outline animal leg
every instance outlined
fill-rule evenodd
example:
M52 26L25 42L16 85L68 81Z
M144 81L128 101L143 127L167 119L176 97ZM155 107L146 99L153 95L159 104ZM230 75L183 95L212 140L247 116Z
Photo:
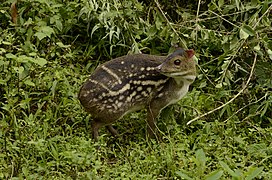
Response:
M147 132L150 138L153 138L157 137L157 132L156 119L158 115L160 112L160 110L152 109L149 105L147 112Z
M96 141L98 141L98 131L99 129L102 125L102 123L94 119L91 123L92 135L93 139Z
M117 130L114 129L112 125L107 125L106 127L113 136L116 137L118 134Z

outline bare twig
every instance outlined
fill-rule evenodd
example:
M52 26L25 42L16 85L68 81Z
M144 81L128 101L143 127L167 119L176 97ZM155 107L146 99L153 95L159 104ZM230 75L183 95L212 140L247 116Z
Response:
M196 18L196 31L200 30L198 28L199 12L201 0L199 0L198 3L197 11ZM197 32L196 34L196 44L197 42Z

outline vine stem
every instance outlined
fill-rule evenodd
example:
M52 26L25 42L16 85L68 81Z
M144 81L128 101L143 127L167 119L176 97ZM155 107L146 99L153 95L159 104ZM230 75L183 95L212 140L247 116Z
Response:
M187 125L188 125L197 120L214 112L226 106L234 101L237 97L241 95L248 86L253 75L253 74L257 60L257 54L258 53L254 52L255 55L253 63L251 69L250 74L245 85L234 97L224 104L214 109L199 116L193 119L188 122L187 121Z

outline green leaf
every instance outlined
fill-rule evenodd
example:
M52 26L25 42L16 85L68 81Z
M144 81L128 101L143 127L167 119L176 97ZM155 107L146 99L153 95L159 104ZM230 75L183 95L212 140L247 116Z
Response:
M245 180L251 180L258 176L262 171L263 171L264 167L254 168L256 167L251 167L247 173L246 172L247 178L246 176Z
M267 11L268 7L268 0L265 0L263 4L263 7L261 13L263 14Z
M33 35L35 36L41 41L43 39L47 36L45 33L41 32L37 32Z
M2 40L2 44L7 45L12 45L12 43L11 42L3 41Z
M54 32L53 28L52 28L48 26L43 26L39 29L42 33L43 31L49 38Z
M215 180L220 179L223 174L223 171L221 170L216 170L218 171L214 171L209 174L205 177L205 180Z
M6 85L6 80L2 79L0 79L0 85Z
M246 32L248 35L253 36L255 35L255 31L252 29L253 28L247 25L244 25L242 28L244 32Z
M219 89L223 87L223 84L222 83L218 83L218 85L217 83L215 87Z
M240 0L235 0L236 6L237 9L240 10Z
M267 52L269 56L269 57L272 61L272 50L268 49Z
M239 34L241 39L246 39L250 36L254 36L255 35L255 31L249 26L247 25L245 25L241 27L240 30Z
M247 39L249 36L249 34L248 34L241 28L239 32L239 35L241 39Z
M20 66L21 67L13 67L13 68L17 73L22 74L24 70L24 67Z
M179 171L177 171L176 174L182 178L186 179L187 180L194 180L194 179L190 177L186 174Z
M232 177L238 178L240 176L238 175L232 170L230 168L227 164L222 161L219 161L219 162L223 169L229 173Z
M206 157L204 152L203 149L198 149L195 154L196 154L196 164L198 167L202 167L205 168L206 161Z
M93 34L96 30L100 28L100 24L96 24L93 28L91 32L91 38Z
M9 59L13 59L17 58L17 56L13 54L9 53L4 56L7 56L5 57Z
M219 8L221 8L224 4L224 0L219 0L218 3Z
M65 45L61 42L58 42L56 43L59 47L64 48L68 48L72 45Z
M47 65L47 60L43 58L39 58L41 57L37 58L33 61L33 62L41 66L42 68L46 63Z
M255 31L249 26L247 25L245 25L241 27L239 33L240 38L242 39L246 39L250 36L254 36L255 35Z
M35 84L30 80L28 79L24 81L24 84L31 86L33 86L34 88Z
M52 28L48 26L41 26L34 35L35 36L40 40L44 39L45 37L49 37L49 39L54 32L53 28Z

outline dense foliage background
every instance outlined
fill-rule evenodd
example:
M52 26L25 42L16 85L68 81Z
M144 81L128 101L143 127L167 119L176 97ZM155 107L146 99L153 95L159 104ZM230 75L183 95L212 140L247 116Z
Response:
M268 0L205 0L201 1L155 0L70 0L7 0L0 3L0 119L0 179L38 179L42 178L57 179L218 179L272 179L272 47L272 2ZM187 96L177 104L164 110L157 123L164 138L162 142L147 140L145 133L145 112L132 113L115 124L122 137L115 140L102 130L99 142L95 144L90 138L89 115L82 109L77 98L77 94L81 85L97 65L113 58L130 53L160 54L165 55L172 51L175 45L195 50L198 64L198 77Z

